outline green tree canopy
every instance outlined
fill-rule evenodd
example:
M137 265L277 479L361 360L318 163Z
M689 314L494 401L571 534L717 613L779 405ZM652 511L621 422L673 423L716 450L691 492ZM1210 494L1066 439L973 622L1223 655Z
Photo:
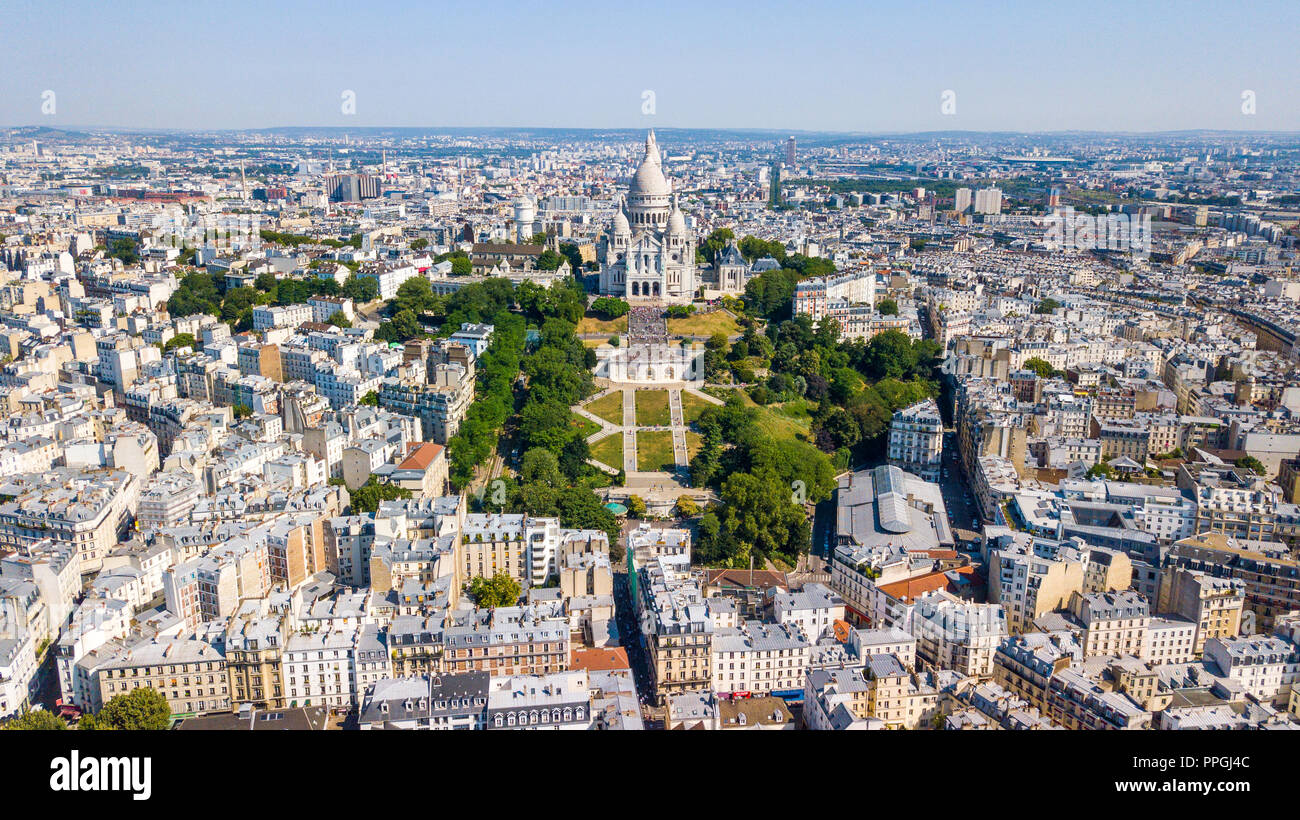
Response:
M117 695L110 699L97 714L81 718L84 728L139 731L161 731L169 728L171 713L170 705L162 694L150 688L142 687L125 694ZM92 725L84 726L88 718Z
M411 491L397 485L377 482L372 475L363 486L349 492L351 509L353 516L376 511L381 501L411 498Z
M479 608L492 608L514 606L518 601L522 592L520 583L506 573L498 572L490 577L476 576L469 583L467 592Z
M28 711L4 724L3 729L10 730L56 731L67 729L67 724L63 719L45 709L36 709Z

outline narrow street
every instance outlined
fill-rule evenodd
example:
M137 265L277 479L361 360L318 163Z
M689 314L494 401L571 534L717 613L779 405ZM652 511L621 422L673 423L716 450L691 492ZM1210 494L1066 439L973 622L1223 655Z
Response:
M615 562L614 587L616 619L621 641L627 652L647 728L662 728L661 718L652 718L648 715L659 714L651 709L649 703L653 689L652 684L651 662L636 620L634 603L631 599L631 591L625 562Z

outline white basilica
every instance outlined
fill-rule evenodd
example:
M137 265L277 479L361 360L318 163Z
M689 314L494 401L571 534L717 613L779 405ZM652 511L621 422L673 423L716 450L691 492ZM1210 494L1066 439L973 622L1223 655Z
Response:
M647 137L644 156L632 179L625 204L621 203L614 217L605 251L600 274L600 290L602 294L621 297L635 304L685 304L691 302L699 283L695 264L696 240L688 231L670 184L663 174L661 156L652 130Z

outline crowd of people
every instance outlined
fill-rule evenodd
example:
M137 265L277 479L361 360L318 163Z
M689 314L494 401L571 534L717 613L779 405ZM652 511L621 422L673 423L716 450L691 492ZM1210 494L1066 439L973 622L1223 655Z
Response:
M628 330L629 344L667 344L668 339L666 319L662 308L658 307L637 306L630 309L628 316Z

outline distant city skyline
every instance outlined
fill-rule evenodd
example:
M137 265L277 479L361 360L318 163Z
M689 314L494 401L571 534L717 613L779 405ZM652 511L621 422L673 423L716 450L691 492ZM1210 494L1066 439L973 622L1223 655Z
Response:
M873 8L853 3L722 3L708 7L672 0L652 6L578 2L539 6L489 1L469 8L382 1L342 11L297 1L267 4L236 0L220 11L156 1L117 7L86 2L46 3L18 0L0 12L8 46L0 55L0 125L200 130L287 127L428 127L727 128L871 133L945 131L1300 131L1300 54L1291 42L1300 22L1297 4L1100 3L1085 10L1019 2L983 9L948 3Z

